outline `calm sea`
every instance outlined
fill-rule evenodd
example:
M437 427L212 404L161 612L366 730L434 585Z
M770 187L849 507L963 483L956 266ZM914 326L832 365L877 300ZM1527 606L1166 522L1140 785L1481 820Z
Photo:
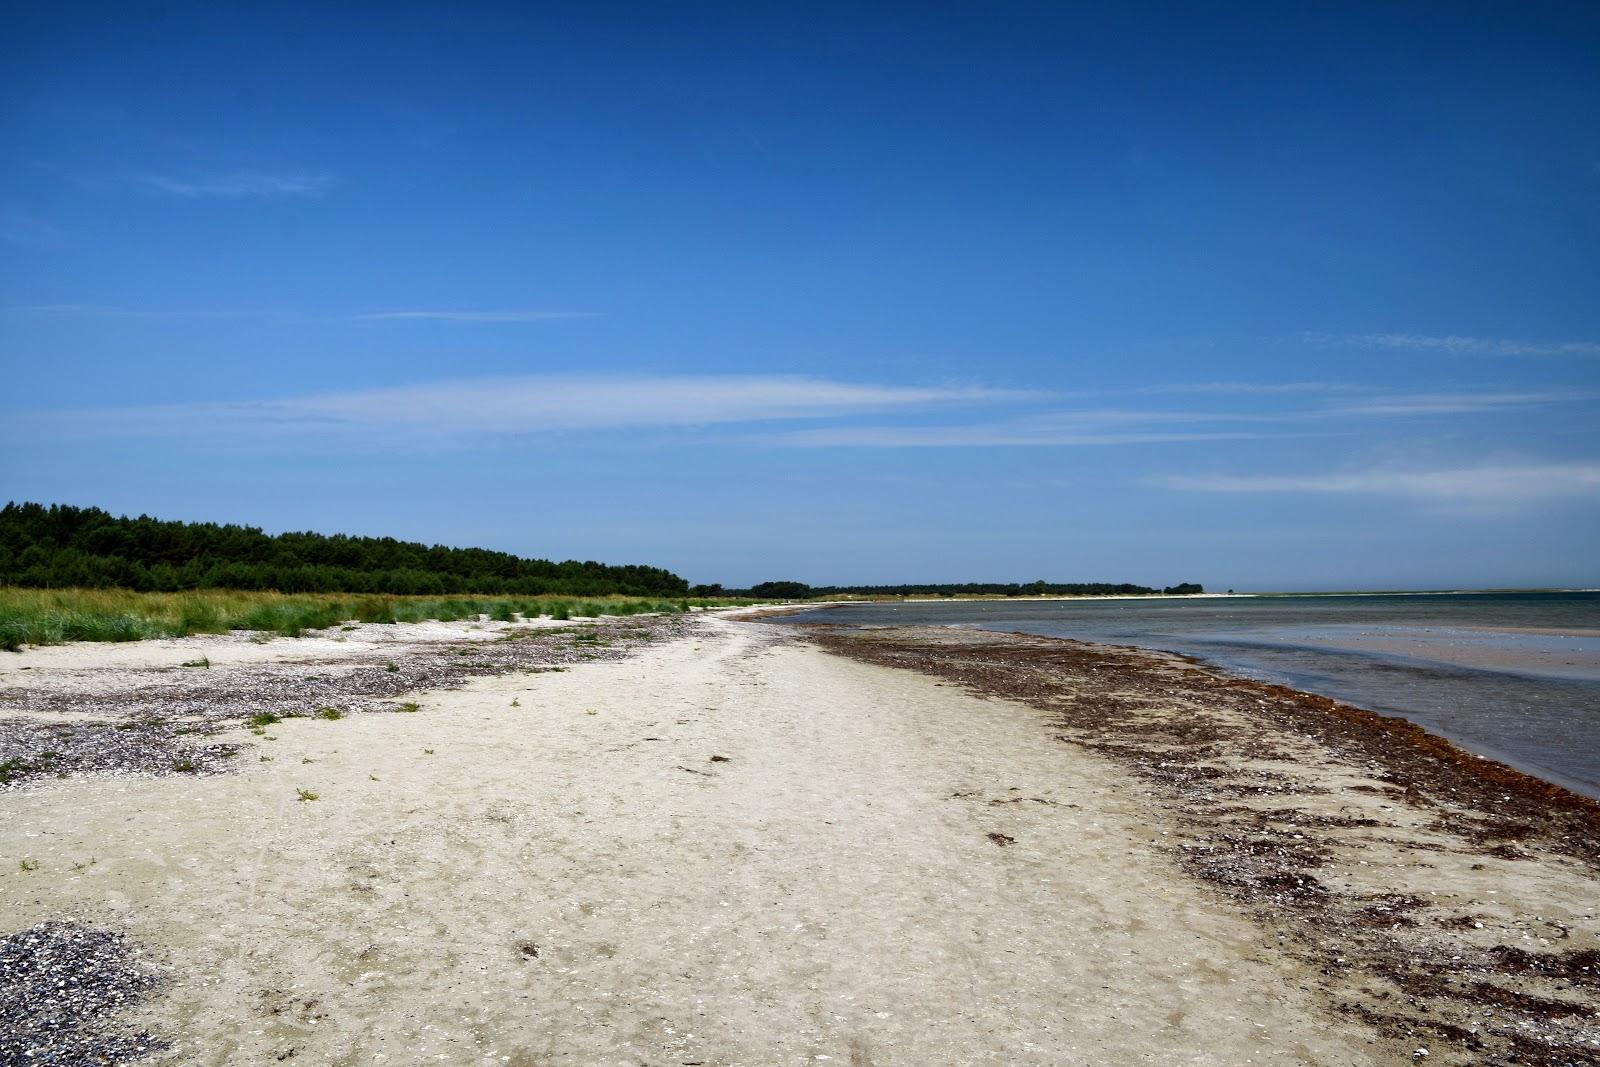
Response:
M1291 596L1154 600L949 602L847 605L793 615L785 621L872 625L939 625L1025 632L1183 652L1240 674L1330 696L1378 712L1404 716L1471 749L1586 794L1600 797L1600 592Z

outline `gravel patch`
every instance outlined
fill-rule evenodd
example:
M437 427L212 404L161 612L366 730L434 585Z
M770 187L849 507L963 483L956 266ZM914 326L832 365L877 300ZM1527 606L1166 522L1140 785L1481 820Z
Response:
M123 1018L163 982L160 974L141 959L138 950L119 933L64 921L47 921L0 939L0 1067L47 1065L54 1067L85 1067L129 1063L168 1047L164 1042Z
M0 792L42 779L116 773L153 775L226 773L245 746L209 739L240 728L254 716L304 717L332 710L341 715L403 710L401 698L415 693L460 687L476 677L561 670L582 662L621 659L651 640L678 635L692 623L683 615L609 619L564 627L511 628L497 638L354 646L345 657L204 667L173 667L115 672L101 687L11 686L0 693Z

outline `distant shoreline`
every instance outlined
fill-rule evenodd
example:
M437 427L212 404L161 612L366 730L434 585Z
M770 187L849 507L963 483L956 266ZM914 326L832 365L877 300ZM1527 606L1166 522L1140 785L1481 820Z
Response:
M1567 588L1532 588L1437 589L1407 590L1272 591L1179 593L1059 594L1024 595L984 594L956 594L944 596L872 596L836 597L807 601L793 601L786 605L825 607L840 604L881 603L1016 602L1049 602L1247 599L1252 598L1314 598L1473 596L1527 594L1585 594L1600 593L1600 588L1581 587Z

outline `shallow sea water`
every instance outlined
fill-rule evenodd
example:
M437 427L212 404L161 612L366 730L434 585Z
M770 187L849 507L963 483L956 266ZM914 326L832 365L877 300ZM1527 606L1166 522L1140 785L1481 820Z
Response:
M1600 592L1392 595L1348 595L1056 601L984 601L846 605L789 616L785 621L870 625L941 625L1023 632L1174 651L1191 655L1239 674L1333 697L1377 712L1404 716L1481 754L1497 758L1588 795L1600 797Z

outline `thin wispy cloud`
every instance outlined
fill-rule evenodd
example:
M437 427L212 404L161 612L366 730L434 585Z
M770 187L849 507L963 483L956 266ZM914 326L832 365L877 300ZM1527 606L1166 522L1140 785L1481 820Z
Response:
M1252 395L1260 396L1359 392L1371 388L1365 386L1320 382L1260 383L1229 381L1160 384L1141 387L1132 391L1149 394Z
M1394 496L1434 504L1461 505L1477 510L1492 510L1563 498L1592 497L1600 488L1600 462L1569 462L1565 463L1504 463L1428 469L1381 467L1362 470L1295 475L1223 475L1173 476L1157 479L1155 484L1172 489L1201 492L1252 494L1269 493Z
M399 310L363 313L352 316L356 321L436 321L474 323L508 323L590 318L597 317L595 312L527 309L507 310Z
M333 432L411 436L493 438L552 431L642 427L688 427L820 418L1014 401L1027 394L967 385L909 386L852 383L814 378L778 376L524 376L440 382L398 387L321 393L275 400L173 405L52 413L40 416L48 422L86 427L111 435L165 436L218 431L264 435Z
M1384 416L1419 416L1488 413L1594 399L1597 394L1574 391L1546 391L1542 392L1474 393L1426 393L1382 396L1363 401L1338 405L1328 410L1328 415Z
M1221 428L1229 422L1249 422L1249 418L1206 413L1105 408L1080 408L1030 413L1002 420L955 425L862 425L779 431L760 437L761 443L787 447L837 448L1082 447L1249 439L1262 436L1259 431ZM1189 428L1207 424L1218 424L1206 429Z
M138 174L131 178L132 184L149 192L185 199L247 199L317 198L330 194L338 183L336 177L327 173L242 171L232 173L182 177L151 173Z
M1060 448L1181 445L1358 434L1375 422L1483 416L1593 398L1592 392L1528 391L1381 393L1366 387L1341 387L1331 396L1319 388L1257 398L1234 384L1209 396L1204 408L1170 408L1149 400L1129 406L1081 404L1062 408L1063 394L959 384L924 386L854 382L781 375L706 376L620 374L500 377L316 393L283 398L46 413L28 416L33 424L109 436L138 437L227 433L231 439L351 436L424 447L488 444L566 431L704 430L744 423L738 444L779 448L855 449ZM123 314L124 310L60 304L63 314ZM1279 483L1213 480L1212 485L1267 486ZM1243 394L1235 406L1224 401L1236 391ZM975 414L1000 408L1004 416Z
M1001 421L972 425L915 426L883 425L832 427L773 432L760 440L785 447L862 447L866 448L1072 446L1195 442L1352 433L1364 421L1488 414L1595 398L1593 392L1529 392L1380 394L1357 400L1347 399L1271 409L1209 410L1165 410L1144 408L1088 407L1034 412ZM1339 392L1362 393L1364 387L1340 387Z
M1261 435L1247 432L1073 431L1013 424L967 426L899 427L888 426L834 427L776 433L759 438L759 443L784 447L809 448L970 448L1015 447L1098 447L1187 442L1252 439Z
M1339 335L1323 333L1307 333L1302 335L1304 340L1313 343L1414 351L1448 355L1471 356L1543 357L1562 356L1600 356L1600 342L1579 340L1558 342L1514 339L1502 339L1457 335L1436 336L1411 333L1381 333L1350 335Z
M597 313L581 311L531 310L443 311L414 310L322 315L307 315L274 310L132 308L123 306L80 303L56 303L0 307L0 315L59 317L163 319L242 318L250 317L292 319L309 322L439 321L477 323L507 323L594 318Z
M55 304L25 305L0 308L0 314L11 316L33 316L79 318L193 319L257 317L273 316L278 313L263 311L219 310L142 309L111 305L59 303Z
M0 242L27 248L55 250L66 246L68 242L65 232L53 224L25 213L6 210L0 212Z

